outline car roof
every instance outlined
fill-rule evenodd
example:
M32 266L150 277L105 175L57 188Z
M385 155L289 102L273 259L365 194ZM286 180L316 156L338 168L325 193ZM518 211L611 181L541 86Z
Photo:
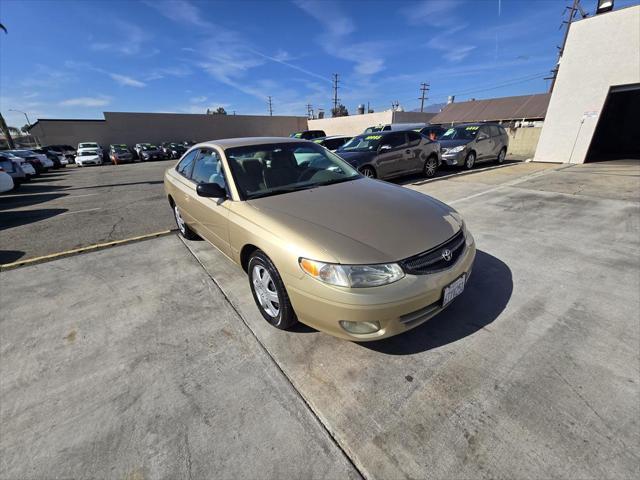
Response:
M239 138L231 138L207 141L196 144L194 147L214 146L224 149L229 148L276 143L303 143L301 142L314 143L303 139L286 137L243 137Z

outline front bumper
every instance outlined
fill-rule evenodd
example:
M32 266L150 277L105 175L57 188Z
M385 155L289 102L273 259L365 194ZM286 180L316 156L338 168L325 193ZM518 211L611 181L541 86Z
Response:
M455 153L441 153L443 163L445 163L450 166L458 166L464 164L465 156L467 152L465 150Z
M467 231L465 249L454 265L444 271L427 275L406 275L403 279L386 286L358 289L346 289L325 284L307 276L301 280L287 285L287 291L296 314L301 322L322 331L341 338L357 341L373 341L403 333L418 326L443 310L442 301L444 288L465 273L469 279L476 253L476 246L471 234ZM381 330L371 334L352 334L344 330L339 323L340 319L354 322L375 321L380 322Z

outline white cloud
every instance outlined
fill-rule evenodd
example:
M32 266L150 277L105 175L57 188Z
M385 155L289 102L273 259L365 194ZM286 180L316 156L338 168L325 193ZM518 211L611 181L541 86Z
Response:
M190 26L195 26L203 28L212 28L215 26L204 19L198 7L185 0L155 0L153 1L145 1L144 3L155 9L170 20Z
M109 97L103 96L98 97L83 97L71 98L60 102L59 104L60 106L69 107L75 106L80 107L100 107L104 106L109 105L111 101Z
M128 76L114 73L109 73L110 78L111 78L119 84L124 86L128 86L140 88L145 87L147 83L140 81Z
M401 13L410 25L448 26L455 24L459 20L453 12L458 8L462 2L461 0L424 0L416 4L413 3L401 9Z
M204 96L199 96L197 97L193 97L189 99L189 102L192 103L202 103L206 101L208 97Z
M157 49L144 49L144 44L152 38L147 32L137 25L120 19L114 19L109 22L109 29L116 41L93 42L88 46L95 51L104 51L129 56L143 54L148 55L158 53Z
M354 42L348 37L356 30L354 22L345 14L337 3L312 0L295 0L295 4L302 10L320 23L326 31L316 39L328 55L355 63L354 70L356 74L367 76L377 73L384 69L384 60L381 53L389 44L378 41Z

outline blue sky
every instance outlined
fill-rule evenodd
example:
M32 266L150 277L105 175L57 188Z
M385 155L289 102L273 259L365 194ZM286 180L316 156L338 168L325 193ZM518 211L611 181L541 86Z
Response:
M2 0L0 19L10 33L0 33L0 107L9 125L23 126L25 117L8 109L26 110L32 122L37 118L102 118L102 111L138 111L199 113L218 106L242 114L266 114L268 95L273 96L274 114L306 115L306 104L331 110L331 74L341 74L339 97L351 112L359 103L369 103L377 111L388 109L395 99L408 110L418 107L419 85L424 81L431 83L428 103L445 102L447 95L455 94L458 100L543 92L549 87L543 78L555 64L556 47L561 41L561 13L570 0L455 0L339 2L305 0L205 2L183 0L125 1L36 1ZM583 7L592 14L596 0L583 0ZM630 0L617 0L616 8L639 2Z

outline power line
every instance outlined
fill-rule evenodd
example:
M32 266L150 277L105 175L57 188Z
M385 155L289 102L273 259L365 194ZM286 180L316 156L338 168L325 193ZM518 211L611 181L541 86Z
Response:
M272 102L272 97L270 96L268 96L268 101L269 115L271 116L273 115Z
M338 90L339 76L337 73L333 74L333 111L337 113L339 99L338 98Z
M421 85L420 92L421 90L422 94L420 98L421 102L420 108L420 112L424 112L424 103L427 98L428 98L426 95L429 90L430 86L430 84L422 82Z

